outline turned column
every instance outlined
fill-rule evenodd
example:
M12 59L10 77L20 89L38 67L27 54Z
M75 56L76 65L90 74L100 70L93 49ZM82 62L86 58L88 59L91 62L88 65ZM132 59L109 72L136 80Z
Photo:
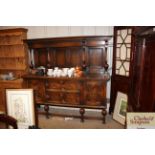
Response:
M46 113L46 118L49 119L49 105L45 105L44 108L44 109Z
M107 112L106 109L102 109L102 113L103 117L102 122L104 125L106 122L106 120L105 120Z
M84 117L85 109L84 108L80 108L80 111L79 111L81 115L81 122L84 122Z

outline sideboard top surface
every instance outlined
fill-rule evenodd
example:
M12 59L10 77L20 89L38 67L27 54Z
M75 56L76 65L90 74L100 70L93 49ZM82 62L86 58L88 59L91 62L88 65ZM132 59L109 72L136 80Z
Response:
M93 39L102 40L108 41L114 36L110 35L106 35L102 36L101 35L99 36L74 36L64 37L60 37L46 38L38 38L23 40L27 43L37 42L41 42L44 41L42 42L46 41L44 42L49 41L63 41L66 40L64 41L69 40L67 41L71 40L69 41L74 40L88 39L92 39L95 40Z
M29 75L24 75L23 78L26 79L36 79L51 80L82 80L80 81L85 80L101 80L108 81L109 79L102 75L98 76L92 75L87 75L80 77L51 77L46 75L42 76L38 75L27 74Z

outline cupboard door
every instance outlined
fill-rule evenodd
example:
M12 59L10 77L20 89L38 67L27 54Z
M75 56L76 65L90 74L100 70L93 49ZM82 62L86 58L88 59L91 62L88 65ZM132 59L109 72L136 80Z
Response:
M152 34L151 38L149 35L145 38L144 37L145 42L143 43L145 43L143 47L144 47L144 58L142 57L141 61L143 61L143 69L141 75L142 77L140 91L140 96L139 100L140 104L140 111L145 112L154 112L155 110L155 84L154 86L155 80L155 76L154 78L155 72L155 65L154 61L155 55L155 35Z
M104 81L92 80L88 80L87 82L86 80L85 89L85 104L91 106L98 106L105 105L106 97L106 85Z
M118 91L128 94L129 90L129 87L131 83L131 79L132 69L131 71L132 60L134 48L134 39L133 35L134 31L134 27L115 27L114 30L114 38L113 57L113 64L111 86L111 92L110 103L110 107L109 111L110 113L113 112L114 109L116 96Z
M106 59L106 51L104 47L88 47L88 52L86 56L88 57L87 59L89 67L104 67L104 66L106 62L105 63Z
M66 56L66 66L70 66L74 67L78 66L82 66L82 60L84 59L83 56L84 58L83 53L83 49L80 47L70 47L69 49L68 47L68 52Z
M55 48L55 62L56 64L55 65L59 67L65 67L66 63L66 48Z

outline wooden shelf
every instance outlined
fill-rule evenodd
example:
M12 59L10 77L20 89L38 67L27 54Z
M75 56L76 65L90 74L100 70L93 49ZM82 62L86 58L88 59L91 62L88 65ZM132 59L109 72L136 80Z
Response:
M0 68L0 70L8 70L17 71L21 71L27 69L24 67L22 68Z
M5 58L10 59L19 59L23 58L24 60L25 56L15 56L17 57L12 56L8 55L10 56L0 56L0 59L7 59Z
M0 46L13 46L16 45L14 46L20 45L24 45L24 43L16 43L14 44L0 44Z
M27 30L25 29L8 29L6 30L0 30L0 72L1 74L5 74L10 71L14 73L15 77L16 76L24 74L24 70L26 73L28 66L27 49L23 41L23 40L27 38Z

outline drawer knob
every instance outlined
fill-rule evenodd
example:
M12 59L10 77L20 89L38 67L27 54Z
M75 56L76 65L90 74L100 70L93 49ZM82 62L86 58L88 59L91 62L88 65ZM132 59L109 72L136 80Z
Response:
M65 88L60 89L63 91L65 91Z
M62 99L64 97L63 93L61 93L60 96Z
M85 45L86 44L86 40L82 40L82 45Z
M60 84L64 84L64 81L60 81Z
M49 85L48 81L47 83L46 81L45 86L48 87Z
M46 95L46 99L49 99L51 97L48 95Z

